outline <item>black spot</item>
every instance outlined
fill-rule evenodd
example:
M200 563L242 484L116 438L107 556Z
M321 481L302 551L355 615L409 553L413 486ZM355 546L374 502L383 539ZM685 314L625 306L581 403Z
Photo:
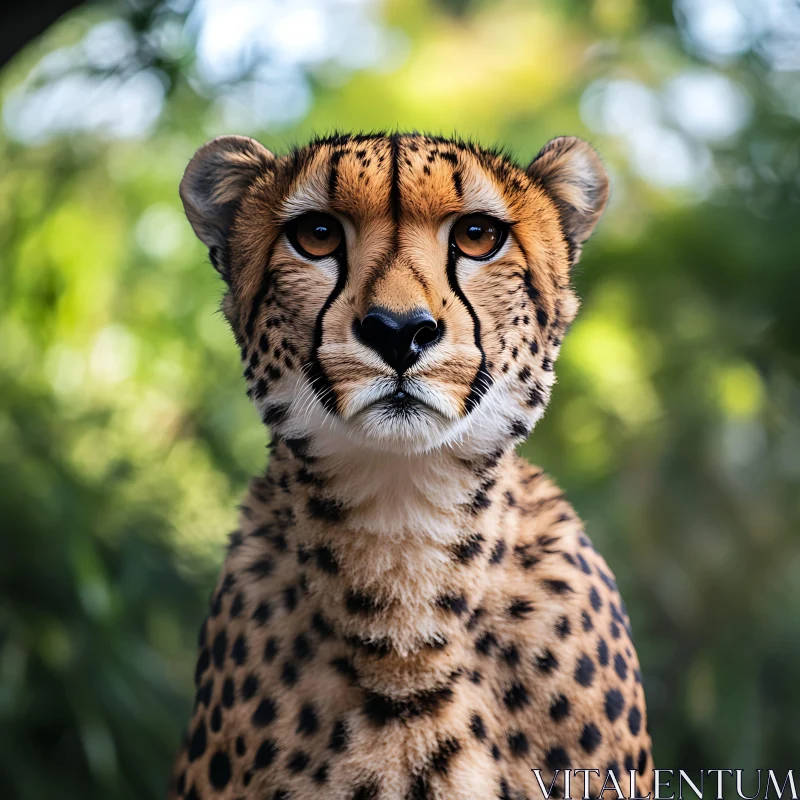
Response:
M592 575L592 571L590 567L583 556L578 552L575 557L579 564L583 572L588 575Z
M546 311L542 308L537 308L536 313L536 317L538 324L542 327L546 327L548 323L548 315Z
M627 672L628 668L624 658L621 654L617 653L614 659L614 667L616 672L620 679L624 681L627 676Z
M375 613L380 610L381 606L376 598L368 594L354 590L349 590L346 595L345 600L345 605L348 611L352 614L357 614L367 616Z
M193 762L202 756L205 752L207 744L207 736L205 720L202 717L198 722L190 740L188 750L188 758L190 762Z
M595 672L595 667L594 663L588 655L584 654L578 659L575 672L575 680L582 686L587 687L591 685L593 681Z
M569 619L567 616L562 616L558 621L555 628L557 634L559 638L566 638L571 632L571 627Z
M624 761L624 768L629 772L633 772L634 768L634 762L632 754L626 754Z
M519 757L525 756L529 751L529 743L525 734L522 731L516 730L510 732L507 737L508 746L512 756Z
M252 674L247 675L242 684L241 691L242 697L245 701L251 699L257 691L259 686L259 682L257 676L251 673Z
M229 677L225 679L223 684L222 697L222 703L224 707L229 708L233 706L235 699L234 683L232 679Z
M271 608L267 602L261 602L254 611L251 618L253 620L260 626L266 623L269 619L271 615Z
M523 684L517 681L511 684L504 694L503 699L506 706L510 711L515 711L530 704L530 698L526 688Z
M600 637L597 647L597 654L600 665L604 667L608 665L609 661L609 648L604 638Z
M543 655L535 657L535 664L540 670L548 674L559 667L559 663L551 651L547 650Z
M295 656L300 660L307 660L311 658L313 654L313 650L311 642L306 634L300 632L295 639L293 648Z
M504 558L507 548L506 540L499 539L496 543L492 551L489 561L489 563L495 565L500 563Z
M318 567L323 571L329 574L334 575L338 573L338 564L332 551L326 546L320 546L316 548L315 555L315 560Z
M467 600L463 594L457 595L441 595L436 601L437 606L458 616L464 615L468 610Z
M260 727L264 727L273 722L277 715L277 707L275 702L269 698L263 698L253 713L251 719L251 723L255 726Z
M488 495L484 489L479 489L473 497L470 507L473 514L476 514L490 507L492 502Z
M201 678L208 668L210 664L210 654L208 648L204 647L201 651L197 659L194 680L196 685L199 685Z
M639 755L637 765L637 772L643 775L646 769L648 758L648 754L645 749L641 749Z
M266 576L272 573L275 565L273 559L267 556L254 562L248 567L248 571L262 577Z
M311 623L312 627L322 640L330 638L335 634L332 626L324 617L321 612L317 612L312 616Z
M624 707L624 699L622 693L616 689L611 689L607 691L605 698L605 712L608 719L612 722L616 721L619 717Z
M611 621L609 628L610 635L615 639L620 639L620 632L619 627L616 622Z
M530 426L523 420L516 420L512 422L510 433L514 438L527 438L531 431Z
M542 388L538 383L534 383L529 389L527 402L527 406L534 407L544 404L545 400L545 394Z
M415 777L407 795L405 800L432 800L431 788L429 782L427 774L423 773Z
M338 673L349 679L353 682L356 682L358 678L357 672L351 660L346 657L338 657L333 659L332 659L330 663Z
M270 404L263 410L262 419L264 423L272 427L280 424L286 419L289 409L289 404ZM254 392L256 399L263 397L268 386L264 385L262 394L261 388L262 381L259 381Z
M431 757L431 767L434 772L444 775L448 774L449 765L451 760L461 749L461 743L453 737L441 742Z
M271 765L274 761L278 753L278 747L273 739L265 739L261 744L256 752L252 767L254 770L263 769Z
M266 640L264 649L263 660L267 663L271 663L275 658L279 650L279 643L277 637L271 636Z
M312 779L319 784L323 784L327 782L328 778L328 774L329 766L327 762L323 762L312 775Z
M286 765L290 772L294 773L298 773L304 770L307 766L310 760L310 756L302 750L296 750L289 758Z
M570 768L571 764L569 756L566 750L561 747L554 747L546 753L545 760L546 766L551 770L562 769L566 769Z
M283 591L283 598L284 606L289 613L295 610L297 606L297 591L295 586L286 586Z
M511 643L501 649L501 655L507 664L512 667L516 667L520 661L520 656L518 647L513 643Z
M337 501L326 498L312 496L308 498L307 507L309 515L313 518L333 523L342 521L345 515L345 509Z
M334 723L328 744L328 747L335 752L340 752L346 749L349 742L349 731L344 720L339 719Z
M497 643L496 637L490 631L486 631L475 641L475 650L482 655L488 655Z
M545 589L552 594L566 594L574 590L572 588L566 581L554 580L546 580L542 581Z
M298 715L298 721L296 731L299 735L310 736L317 732L319 726L319 722L317 714L312 703L309 702L303 705Z
M227 638L226 633L223 629L216 636L213 643L212 648L213 659L215 667L220 671L223 667L224 661L226 656L227 648Z
M539 558L535 555L528 552L532 545L529 543L524 545L516 545L514 548L514 553L520 565L524 569L529 569L535 566L539 563Z
M606 768L606 772L613 772L615 778L619 779L620 774L618 762L612 761L607 764Z
M236 753L239 757L243 756L246 752L246 744L244 738L241 736L237 736L235 743L235 747Z
M284 685L290 688L296 684L299 678L299 672L296 666L292 662L286 661L283 665L280 678Z
M631 734L635 736L639 734L642 716L637 706L632 706L628 715L628 724Z
M221 751L217 751L209 762L209 781L216 790L220 791L226 787L230 780L231 776L231 765L228 755Z
M243 634L240 634L235 641L233 646L231 649L231 656L235 663L240 666L246 661L248 650L246 640Z
M216 705L212 712L210 720L210 727L213 732L217 732L220 730L222 722L222 714L220 706Z
M416 693L399 699L369 691L363 707L364 715L375 725L382 726L395 719L405 720L422 716L430 716L438 712L441 707L452 700L453 690L448 683L438 687Z
M467 563L476 557L482 552L484 537L480 534L472 534L464 540L453 546L453 553L456 559L462 563Z
M584 727L579 740L579 744L585 752L592 754L600 744L602 739L601 733L594 723L587 723Z
M592 586L589 593L589 597L591 605L595 612L599 611L602 606L602 601L596 588L597 587Z
M239 592L235 597L231 604L229 611L229 617L234 618L239 617L243 609L244 603L243 593Z
M508 609L508 614L513 617L519 619L527 617L534 609L531 601L523 598L515 598L509 606Z
M372 782L361 786L353 793L352 800L378 800L379 792L379 787L376 782Z
M195 698L197 703L208 707L210 703L211 695L213 691L214 683L214 679L209 679L197 692Z
M477 713L473 713L470 720L470 729L472 733L479 741L483 741L486 737L486 729L482 717Z

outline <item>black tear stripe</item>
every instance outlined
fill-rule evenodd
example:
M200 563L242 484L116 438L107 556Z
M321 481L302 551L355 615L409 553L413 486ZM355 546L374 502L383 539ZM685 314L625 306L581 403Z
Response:
M486 367L486 358L481 341L481 328L480 321L473 307L458 284L456 272L457 252L454 244L450 244L448 252L447 275L450 288L461 301L472 318L474 335L474 343L480 354L481 358L480 364L470 385L470 389L465 402L465 413L469 414L477 405L482 397L493 384L493 380Z
M334 255L339 265L339 273L336 284L320 310L316 320L308 375L313 390L324 407L334 415L338 415L336 394L328 377L324 371L318 356L319 349L322 345L324 317L331 305L336 301L346 285L348 275L346 250L343 244L339 252Z
M342 292L347 282L348 274L346 248L343 241L338 252L333 254L339 265L339 272L336 284L320 310L316 320L308 375L311 382L312 388L325 409L334 414L338 414L337 407L337 398L330 381L323 369L318 356L318 351L322 344L323 334L323 322L325 314ZM340 152L338 156L332 160L331 170L329 174L329 190L333 194L336 190L338 177L338 163L344 152ZM334 199L331 193L329 200Z

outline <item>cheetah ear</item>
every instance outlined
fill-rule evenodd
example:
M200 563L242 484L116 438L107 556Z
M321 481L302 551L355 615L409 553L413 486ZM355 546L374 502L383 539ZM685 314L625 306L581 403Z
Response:
M259 143L252 139L240 136L221 136L207 143L198 150L186 168L179 190L186 215L197 237L208 247L212 263L227 281L227 245L230 228L241 198L253 182L274 163L275 157Z
M609 195L609 182L607 173L594 149L584 141L575 137L558 137L547 143L528 167L527 174L545 189L556 204L559 210L565 237L569 246L570 261L573 265L578 261L583 243L589 238L606 205Z

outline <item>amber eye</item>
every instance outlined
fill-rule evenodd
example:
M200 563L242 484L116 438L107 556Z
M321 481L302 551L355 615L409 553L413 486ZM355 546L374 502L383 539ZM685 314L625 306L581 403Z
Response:
M314 259L322 258L333 254L340 246L344 238L343 230L340 223L331 215L320 212L309 212L291 221L287 226L287 235L292 245L301 255Z
M460 218L455 224L451 233L451 240L462 254L472 259L482 259L494 254L504 242L507 230L506 226L494 218L481 214L472 214Z

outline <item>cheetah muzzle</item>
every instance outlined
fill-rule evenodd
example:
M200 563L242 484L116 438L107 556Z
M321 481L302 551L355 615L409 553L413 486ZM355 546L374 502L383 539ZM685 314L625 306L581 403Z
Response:
M240 349L248 393L272 434L267 474L253 480L200 636L194 711L174 772L172 797L277 800L480 800L542 797L533 769L540 769L546 786L559 769L613 769L622 787L636 769L640 794L650 791L652 766L641 678L627 615L610 570L593 548L572 508L542 472L515 456L514 447L530 433L549 401L559 347L579 305L569 275L608 198L608 178L593 149L577 138L559 138L548 143L526 169L473 144L425 135L333 135L278 158L252 139L222 136L199 149L179 187L188 219L228 288L222 305ZM593 797L602 784L592 776Z

